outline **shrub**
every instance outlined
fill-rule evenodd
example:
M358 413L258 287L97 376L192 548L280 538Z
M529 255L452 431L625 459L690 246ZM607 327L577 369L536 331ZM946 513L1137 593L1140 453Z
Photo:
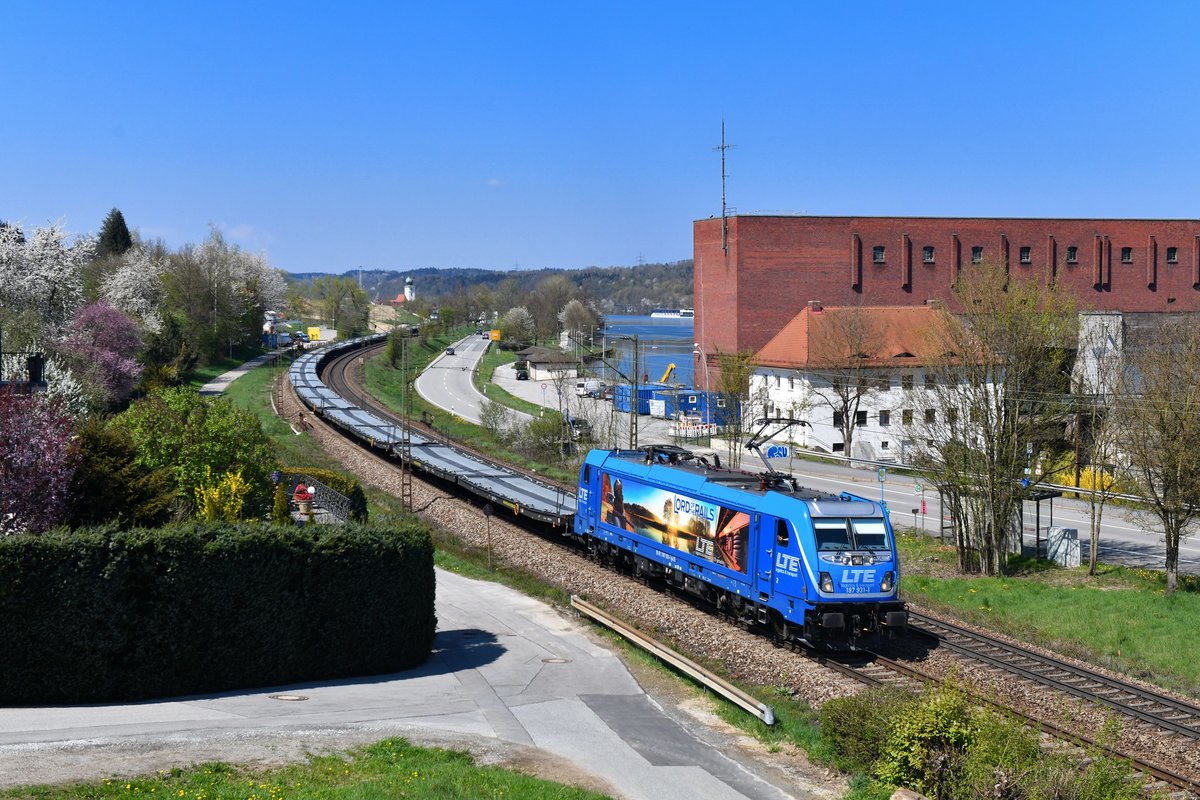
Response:
M119 426L113 426L96 417L90 417L79 423L77 437L81 460L71 484L71 507L67 524L74 527L111 523L121 526L142 526L156 527L170 520L176 493L171 473L167 468L150 469L136 462L137 450L127 431Z
M843 772L868 774L888 738L891 725L918 701L911 691L888 687L879 687L863 691L851 696L829 700L821 708L819 718L823 748L828 759Z
M0 682L0 705L121 701L392 672L422 663L429 654L435 631L433 553L430 531L418 522L388 529L366 526L275 526L226 523L194 523L164 528L121 531L107 528L0 537L0 641L4 641L4 680Z
M965 696L954 688L945 686L923 695L916 704L895 720L876 766L876 773L880 779L893 785L914 789L934 797L941 797L944 788L952 784L961 765L965 751L975 738L971 715L971 708Z

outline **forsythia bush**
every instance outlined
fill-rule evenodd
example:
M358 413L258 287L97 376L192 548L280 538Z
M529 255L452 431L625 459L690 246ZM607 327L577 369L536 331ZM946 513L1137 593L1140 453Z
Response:
M418 522L389 529L362 525L306 526L198 522L156 529L89 529L0 537L0 642L4 642L1 658L0 705L17 705L122 701L393 672L420 664L428 657L435 632L433 550L429 530Z
M214 482L211 467L205 466L205 478L201 484L196 487L195 492L198 518L209 521L224 520L232 522L240 519L246 496L249 494L251 487L242 477L241 471L225 473L219 480Z

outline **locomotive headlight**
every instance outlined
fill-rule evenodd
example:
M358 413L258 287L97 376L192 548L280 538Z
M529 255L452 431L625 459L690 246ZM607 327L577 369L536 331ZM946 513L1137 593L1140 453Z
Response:
M888 592L892 590L894 585L894 573L891 571L887 571L884 575L880 588L881 592Z
M834 589L832 578L830 574L826 572L819 572L819 587L822 592L831 593L835 590Z

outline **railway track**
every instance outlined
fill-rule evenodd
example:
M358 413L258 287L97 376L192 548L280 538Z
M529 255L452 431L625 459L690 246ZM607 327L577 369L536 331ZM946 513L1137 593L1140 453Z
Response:
M1200 708L1103 676L1013 646L921 614L913 614L914 628L935 639L939 647L1056 690L1127 713L1119 704L1130 710L1129 716L1144 725L1153 726L1190 742L1200 738ZM907 664L876 653L869 659L846 659L820 658L814 659L823 666L867 685L888 684L906 686L938 680ZM1062 740L1104 750L1113 755L1127 760L1140 772L1159 787L1171 787L1178 792L1171 797L1200 797L1200 783L1189 777L1104 745L1075 732L1016 711L1034 726ZM399 422L401 418L367 395L354 379L352 363L364 353L360 352L337 357L336 370L332 361L325 379L341 393L377 413ZM1060 671L1059 664L1070 671ZM999 655L1008 650L1011 656ZM972 648L970 641L980 642Z
M1139 722L1190 740L1200 739L1200 706L1177 700L1132 684L1085 669L1060 659L1020 647L982 632L972 630L910 610L910 628L936 640L939 647L945 647L959 655L1082 699L1099 703Z

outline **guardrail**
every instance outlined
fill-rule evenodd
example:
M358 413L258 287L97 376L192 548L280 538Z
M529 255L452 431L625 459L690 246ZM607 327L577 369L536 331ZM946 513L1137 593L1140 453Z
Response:
M618 633L633 643L701 683L726 699L762 720L767 726L775 723L773 708L760 702L743 691L691 660L634 629L595 606L574 595L570 598L572 606L584 614Z

